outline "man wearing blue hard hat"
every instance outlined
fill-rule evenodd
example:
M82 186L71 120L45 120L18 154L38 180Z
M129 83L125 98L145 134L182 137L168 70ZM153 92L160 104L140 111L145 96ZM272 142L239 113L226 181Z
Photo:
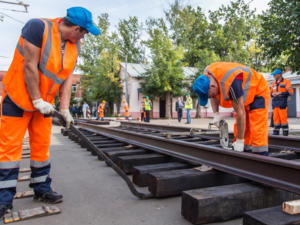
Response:
M257 154L268 155L268 108L270 99L270 95L268 83L262 75L251 68L237 63L225 62L218 62L210 65L205 69L204 74L199 76L195 81L193 85L193 90L199 97L199 104L202 106L206 106L209 97L214 114L213 123L218 126L221 119L219 112L219 106L226 108L233 108L236 114L236 120L234 132L235 134L235 138L232 146L233 150L241 152L243 151L252 152Z
M273 76L275 80L272 84L271 89L273 120L274 126L273 135L279 135L280 131L280 128L282 128L284 136L288 136L289 130L288 126L287 111L287 106L288 108L287 102L288 96L294 95L293 94L293 90L290 81L282 77L282 71L279 69L275 69L271 75Z
M74 121L69 111L69 105L72 86L72 77L70 76L75 67L80 52L81 40L85 34L90 33L94 35L100 35L100 30L93 24L91 12L86 9L81 7L73 7L68 9L66 17L61 18L49 19L42 18L29 20L23 28L16 47L13 60L3 80L4 90L2 93L2 111L0 133L0 219L4 215L7 210L11 208L16 189L19 169L22 153L22 141L27 130L29 134L31 154L30 157L31 175L30 186L34 191L34 199L48 202L49 203L57 203L63 201L63 196L53 191L51 187L49 150L50 142L52 118L51 117L55 110L53 106L56 94L59 90L60 98L60 111L66 122L67 128Z

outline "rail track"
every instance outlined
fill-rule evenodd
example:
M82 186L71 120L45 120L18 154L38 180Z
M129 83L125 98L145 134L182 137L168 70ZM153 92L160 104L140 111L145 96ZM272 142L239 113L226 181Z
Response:
M62 132L80 144L101 160L105 160L125 181L133 194L141 199L166 197L180 195L183 191L197 188L220 187L224 185L248 185L254 181L256 187L258 183L287 191L283 200L293 199L294 194L300 194L300 139L295 137L269 136L270 150L271 154L267 157L248 153L243 153L222 149L219 143L218 130L200 129L193 129L184 127L166 126L123 122L117 127L110 127L93 124L82 121L77 121L77 126L71 126L71 130ZM195 224L203 224L185 214L195 207L188 206L183 194L182 215ZM207 167L201 165L213 167L206 171ZM138 187L147 187L148 191L144 189ZM127 175L132 175L132 179ZM230 138L234 137L231 133Z

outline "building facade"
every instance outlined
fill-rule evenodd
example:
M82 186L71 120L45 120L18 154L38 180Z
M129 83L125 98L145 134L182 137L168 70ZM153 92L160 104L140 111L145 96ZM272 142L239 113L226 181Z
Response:
M128 88L129 106L130 114L133 119L138 119L142 105L142 100L145 95L141 91L141 80L137 78L147 71L146 70L151 66L150 65L144 64L139 64L127 63L127 76L126 73L126 67L125 63L120 63L120 78L123 88L123 94L122 99L125 99L126 94L126 75L128 80ZM295 73L289 71L285 73L284 72L283 77L290 80L292 84L294 91L294 95L288 98L288 117L300 117L300 76ZM151 115L152 118L165 118L165 101L162 99L156 98L151 100L153 105ZM200 116L205 118L206 117L213 117L213 113L209 100L208 103L205 107L200 107ZM192 67L183 67L184 77L189 81L191 76L197 73L197 69ZM220 114L225 117L234 117L234 110L231 108L224 108L220 107ZM175 109L176 98L172 98L172 110L171 114L173 118L177 118L177 113ZM193 119L196 115L196 110L198 99L193 99L193 110L190 112ZM262 73L269 83L270 87L274 80L273 76L266 73ZM269 111L271 116L272 109L271 103L270 104ZM184 110L183 117L184 119L186 117L186 113ZM121 106L120 110L123 114L123 107Z

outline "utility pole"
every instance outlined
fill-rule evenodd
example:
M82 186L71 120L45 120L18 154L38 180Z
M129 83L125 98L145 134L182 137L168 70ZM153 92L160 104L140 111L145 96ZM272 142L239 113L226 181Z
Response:
M125 95L126 101L129 105L128 87L128 78L127 63L127 54L120 50L118 50L119 53L125 57Z

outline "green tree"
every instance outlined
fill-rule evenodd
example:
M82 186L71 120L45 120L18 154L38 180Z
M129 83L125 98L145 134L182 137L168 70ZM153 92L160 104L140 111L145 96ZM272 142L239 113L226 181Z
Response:
M222 5L218 10L209 12L210 26L209 26L211 41L210 45L213 51L218 55L222 61L234 61L239 62L243 64L248 64L251 62L248 47L248 43L255 37L255 33L257 24L257 19L254 10L250 10L249 5L244 2L244 0L238 0L230 2L227 6Z
M119 35L118 44L120 48L121 51L126 55L127 55L127 61L130 63L144 63L145 61L145 49L141 42L141 38L142 26L143 25L138 22L138 18L134 16L135 17L129 17L129 19L128 20L124 19L119 22L118 27L118 31ZM124 55L122 56L121 54L122 60L125 60Z
M209 50L210 45L209 40L210 40L208 27L209 25L206 17L199 6L195 9L190 6L183 6L179 0L177 0L171 5L169 10L165 12L166 19L170 25L170 29L171 37L174 43L174 44L183 46L185 51L183 60L184 64L193 67L200 64L198 63L204 60L202 58L205 54L206 56L213 55L213 52L206 54Z
M109 34L108 30L109 26L108 14L103 14L98 19L98 26L101 30L101 35L95 37L95 36L88 35L84 41L83 41L79 68L83 73L81 80L81 85L85 91L84 98L89 102L96 101L98 102L104 100L108 103L108 113L113 113L113 103L116 103L120 102L120 97L122 93L121 85L119 79L119 62L118 55L117 34L115 33Z
M262 14L262 29L260 33L259 44L262 48L265 54L271 62L271 65L275 67L282 66L286 59L286 66L290 67L294 71L300 72L300 2L297 0L271 0L269 3L270 8Z
M183 48L173 45L169 36L167 32L167 28L164 21L161 19L155 21L153 20L148 21L148 33L150 38L144 43L151 49L152 62L150 67L143 76L144 80L142 83L142 91L148 95L152 97L158 97L166 99L166 118L171 118L171 96L177 96L182 94L182 89L184 84L183 80L184 80L182 68L182 64L180 60L183 58Z

